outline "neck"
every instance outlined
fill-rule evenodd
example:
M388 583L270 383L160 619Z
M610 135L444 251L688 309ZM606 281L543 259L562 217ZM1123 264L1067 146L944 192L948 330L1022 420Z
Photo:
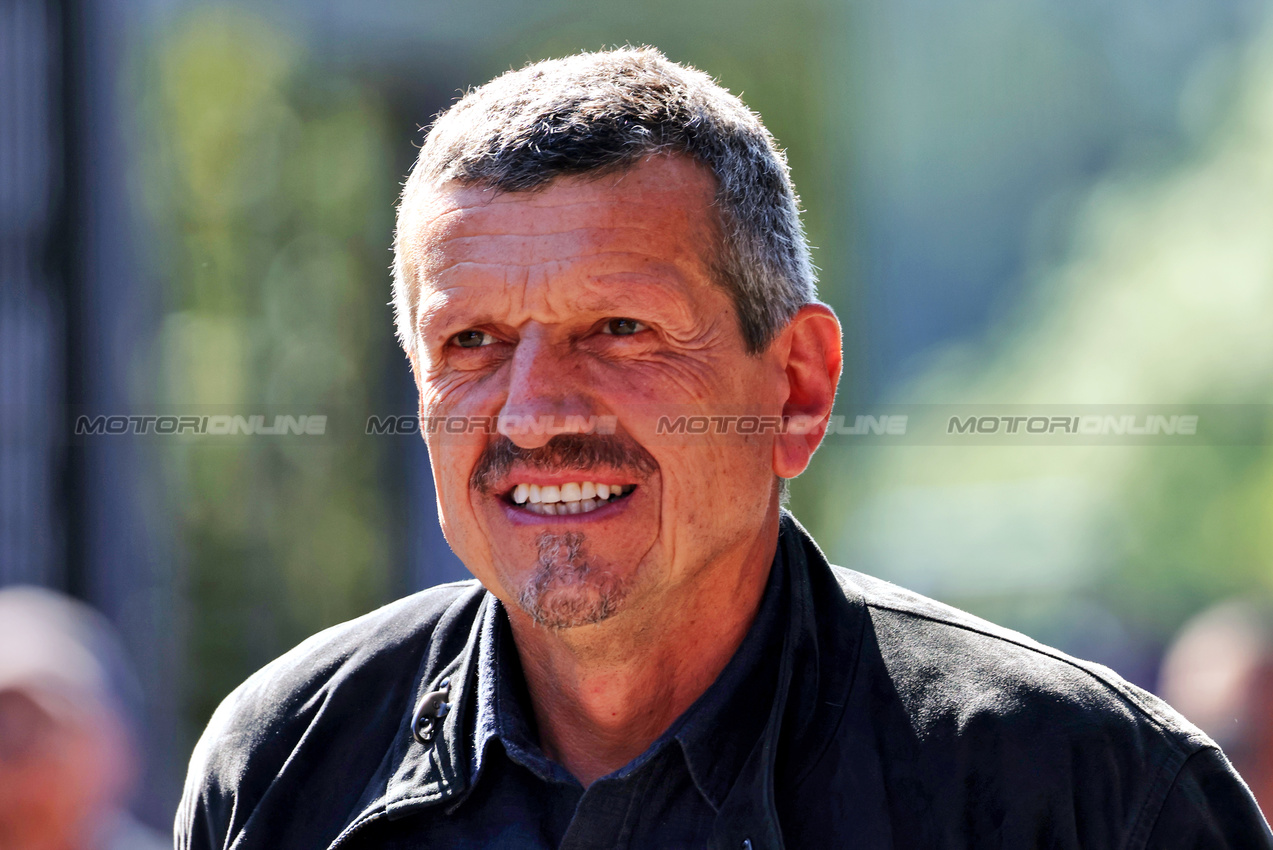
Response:
M712 684L735 653L756 616L777 547L779 520L775 510L755 534L712 563L689 589L677 589L674 600L664 596L642 602L598 625L555 631L536 626L526 614L510 604L507 608L539 730L540 743L546 755L568 769L585 786L625 765L646 750Z

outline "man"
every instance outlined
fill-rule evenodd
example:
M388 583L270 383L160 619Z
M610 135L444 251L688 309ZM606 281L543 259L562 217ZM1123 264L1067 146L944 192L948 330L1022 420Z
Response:
M755 115L702 73L673 64L652 49L626 49L531 65L469 93L435 122L401 197L396 245L395 294L400 338L414 370L446 539L479 581L432 589L316 636L247 681L218 710L194 755L176 830L181 848L618 847L1118 847L1273 846L1250 794L1215 745L1166 706L1104 670L866 576L832 567L781 504L783 482L805 470L830 412L841 365L838 321L818 301L786 162Z

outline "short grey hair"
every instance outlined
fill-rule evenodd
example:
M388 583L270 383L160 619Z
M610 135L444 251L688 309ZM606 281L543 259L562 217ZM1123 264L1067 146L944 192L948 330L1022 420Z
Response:
M671 61L652 47L627 47L535 63L505 74L468 93L435 120L406 183L398 209L394 270L394 306L398 338L408 354L415 351L418 294L407 246L411 210L429 190L450 182L510 192L535 190L561 176L620 171L656 154L685 154L707 166L718 181L717 198L723 242L714 263L718 279L732 299L748 352L760 353L800 307L816 300L816 279L786 158L757 115L705 73Z

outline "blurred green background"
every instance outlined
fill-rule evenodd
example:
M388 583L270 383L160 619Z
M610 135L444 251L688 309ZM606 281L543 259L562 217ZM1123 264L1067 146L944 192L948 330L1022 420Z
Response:
M711 73L758 111L789 154L825 298L844 319L847 363L840 408L887 412L887 404L1262 405L1273 403L1273 40L1263 3L1021 0L576 3L438 2L64 3L6 25L42 32L64 72L36 98L50 116L34 136L53 135L42 206L24 207L9 193L7 228L49 260L32 279L9 276L3 305L6 421L3 487L5 581L58 585L99 605L126 633L151 703L150 773L141 812L156 823L170 815L190 748L215 705L247 674L312 633L413 590L464 575L439 535L424 451L417 437L363 437L360 416L414 412L413 386L393 338L388 271L395 196L431 117L465 89L530 60L623 43L647 43ZM949 446L831 438L794 488L792 506L833 559L968 609L1155 688L1163 651L1189 617L1224 598L1273 593L1273 457L1266 428L1248 445ZM42 436L36 425L57 411L332 412L328 438L88 441Z

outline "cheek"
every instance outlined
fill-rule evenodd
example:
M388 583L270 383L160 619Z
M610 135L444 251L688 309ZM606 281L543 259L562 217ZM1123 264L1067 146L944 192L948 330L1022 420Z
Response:
M445 535L454 546L474 524L475 519L470 497L470 478L485 444L485 438L477 434L447 434L441 429L426 439L438 502L438 511Z
M421 397L423 414L427 419L421 423L429 453L437 499L437 512L444 536L461 561L480 579L491 557L488 541L481 531L481 521L474 509L470 480L479 458L491 438L484 426L498 415L498 407L479 383L469 380L437 381L425 387Z
M480 381L466 380L453 380L448 382L441 381L425 385L421 394L421 410L423 417L420 426L427 444L438 494L445 497L448 504L457 505L457 496L468 489L468 482L477 460L493 436L499 410L500 394Z
M773 480L771 457L773 447L765 440L743 437L734 437L671 448L657 456L661 469L670 470L665 475L666 498L687 516L703 516L718 524L746 511L756 503L767 501L769 486Z
M421 389L421 401L423 409L428 416L440 416L461 412L484 403L489 392L485 386L485 382L472 373L452 372L439 376L430 378L423 382Z
M480 449L472 451L468 457L457 457L458 452L430 447L431 461L434 465L434 478L437 497L437 513L441 529L449 546L467 569L486 583L492 556L489 539L482 531L482 522L475 510L468 482L474 462L480 453ZM444 460L436 460L441 456Z
M691 569L676 581L693 581L694 566L712 563L736 550L740 542L752 539L763 521L771 496L772 474L766 474L757 457L740 464L741 455L751 453L753 449L740 445L703 445L686 447L658 458L665 473L661 499L662 533L665 549L675 554L677 562Z
M745 386L717 386L712 399L701 405L701 415L708 416L708 433L698 437L658 435L658 421L646 424L653 436L648 444L664 472L663 504L677 519L670 527L680 539L680 548L694 548L711 554L754 531L768 508L774 492L773 447L782 407L762 381L751 381ZM677 413L693 415L692 404ZM763 418L767 423L762 430L753 424ZM741 417L749 418L752 424L739 426Z
M713 363L709 359L689 356L660 356L648 360L605 366L590 377L594 386L603 387L608 401L614 405L630 408L645 418L652 415L683 413L714 404L722 398L730 395L729 391L714 382L719 377L712 372Z

